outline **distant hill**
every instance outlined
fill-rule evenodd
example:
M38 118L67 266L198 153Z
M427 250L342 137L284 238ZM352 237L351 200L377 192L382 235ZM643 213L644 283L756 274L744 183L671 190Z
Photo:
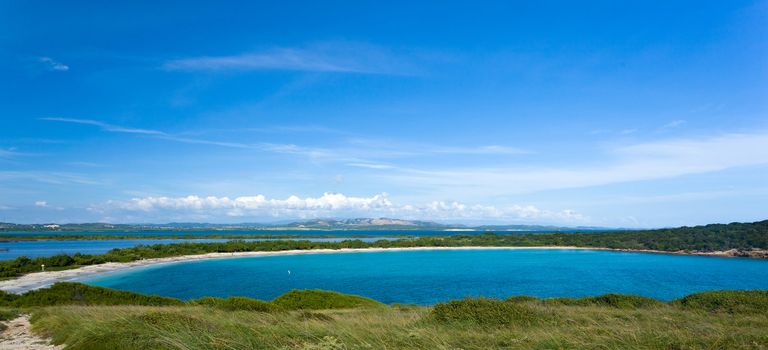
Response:
M96 232L119 231L133 232L140 231L199 231L222 230L383 230L412 230L499 231L550 232L600 231L611 230L607 228L587 227L571 227L532 225L490 225L474 226L458 224L445 224L427 221L399 219L393 218L363 218L341 219L327 218L276 224L254 223L223 224L199 223L133 224L87 223L53 224L24 224L0 223L0 232Z
M353 219L320 219L290 223L290 224L277 226L277 227L316 229L442 229L449 228L454 226L440 224L433 222L409 220L386 218L357 218Z

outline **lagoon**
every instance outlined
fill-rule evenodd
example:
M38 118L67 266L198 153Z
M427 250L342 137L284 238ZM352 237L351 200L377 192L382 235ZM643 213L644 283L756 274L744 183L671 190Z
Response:
M0 242L0 260L10 260L22 256L33 258L63 254L71 255L76 253L87 254L103 254L114 248L129 248L141 245L187 243L202 243L225 242L232 239L200 239L165 238L161 239L111 239L89 240L44 240ZM296 238L265 238L241 239L245 241L289 240L307 240L321 242L338 242L349 239L356 239L366 242L371 242L382 239L394 239L396 238L376 237L348 238L341 237L311 238L294 237Z
M540 297L578 297L608 293L637 294L663 300L669 300L704 290L741 289L768 289L768 260L710 257L590 250L556 250L520 249L516 250L433 250L290 255L206 260L156 265L90 278L82 282L111 288L188 299L210 296L243 296L269 300L292 289L324 289L365 296L387 303L409 303L425 305L447 300L471 296L504 298L515 295L530 295Z

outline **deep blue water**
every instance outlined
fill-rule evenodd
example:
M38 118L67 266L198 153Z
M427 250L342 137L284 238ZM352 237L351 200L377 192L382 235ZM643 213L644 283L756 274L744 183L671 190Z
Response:
M114 240L50 240L26 241L0 242L0 260L5 260L14 259L20 256L34 257L47 256L51 256L59 254L72 254L76 253L89 254L102 254L114 248L128 248L140 245L166 244L186 242L225 242L229 239L116 239ZM351 238L303 238L312 241L340 241ZM374 241L388 238L374 237L365 237L361 238L354 238L364 241ZM270 240L272 239L243 239L247 241L257 241Z
M699 291L722 289L768 289L768 261L742 258L724 258L582 250L455 250L449 251L371 252L238 258L188 262L160 265L122 272L85 281L93 285L186 299L208 296L245 296L269 300L292 289L324 289L365 296L387 303L404 303L427 304L469 296L504 297L515 295L530 295L540 297L577 297L610 293L638 294L663 300L668 300Z

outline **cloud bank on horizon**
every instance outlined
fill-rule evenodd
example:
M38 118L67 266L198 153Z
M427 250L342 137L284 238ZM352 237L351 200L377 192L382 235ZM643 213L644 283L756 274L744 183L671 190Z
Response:
M290 8L276 4L243 3L236 10L199 2L181 12L171 4L137 1L125 5L51 4L43 8L22 2L1 5L0 44L8 54L0 57L0 137L0 222L159 222L178 221L245 222L335 217L392 217L435 221L650 227L768 219L768 88L767 1L720 2L703 6L698 2L607 4L489 2L482 6L463 4L359 3L318 8L313 2ZM78 20L85 9L94 15L92 23Z
M350 197L340 193L325 193L321 196L301 198L297 196L291 196L285 199L268 199L264 195L244 196L234 198L209 196L203 197L193 195L182 197L151 197L135 198L125 201L111 201L88 208L89 210L105 215L130 213L137 214L136 218L146 219L179 221L200 220L207 221L226 216L236 220L244 218L258 218L269 221L285 218L294 218L305 219L334 217L395 217L405 219L416 219L431 218L431 220L460 222L464 220L510 220L515 223L524 220L545 220L558 219L575 224L586 222L586 218L572 210L565 210L558 212L543 210L531 205L525 206L516 205L500 208L482 205L468 205L457 202L434 201L420 206L409 204L398 204L391 201L387 193L376 194L370 197Z

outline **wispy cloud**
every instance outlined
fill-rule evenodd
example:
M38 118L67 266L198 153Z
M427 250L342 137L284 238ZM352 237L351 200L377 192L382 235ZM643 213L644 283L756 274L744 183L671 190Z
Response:
M408 60L383 48L371 45L351 43L325 43L299 48L275 48L232 55L191 57L171 60L164 63L162 67L167 70L188 71L242 71L265 70L283 70L321 72L378 74L410 74L413 70L413 66Z
M15 147L11 147L9 148L0 148L0 158L4 158L8 159L9 158L25 157L36 156L40 156L44 154L38 153L24 152L20 151Z
M379 163L365 162L351 162L345 164L348 166L363 168L381 170L391 169L395 169L396 167L392 165Z
M114 132L135 134L156 135L166 135L164 132L156 130L147 129L133 128L110 124L95 120L70 118L52 117L45 118L41 118L41 120L62 122L80 124L97 126L98 127L105 131Z
M639 130L635 128L632 128L628 129L624 129L619 132L619 134L624 135L634 134L635 133L639 131Z
M47 201L37 201L33 204L37 207L41 208L45 208L49 206Z
M65 172L59 172L53 171L49 172L43 171L0 171L0 182L5 182L21 180L28 181L33 181L43 183L59 185L70 184L93 185L98 185L103 182L89 178L80 174Z
M382 193L367 197L355 197L337 193L325 193L319 197L307 197L291 196L285 199L270 199L263 195L243 196L234 198L209 196L205 197L193 195L182 197L148 197L136 198L126 201L110 201L101 205L93 206L90 210L113 215L121 211L132 212L140 212L158 218L181 217L187 215L199 218L201 214L213 218L225 216L234 217L259 218L271 217L278 218L300 218L374 216L385 216L414 219L457 219L522 221L531 220L546 220L564 222L584 222L588 218L571 210L554 211L544 210L532 205L515 205L500 207L489 205L471 205L454 201L433 201L422 204L411 204L397 203L391 200L388 194Z
M768 133L729 134L699 139L676 139L642 143L617 148L604 155L609 158L597 166L566 168L547 167L543 168L468 168L434 169L398 168L399 172L380 175L382 180L438 192L450 191L450 193L481 196L524 193L558 189L598 186L616 183L658 179L718 171L738 167L768 164Z
M7 158L16 157L21 155L23 154L16 151L12 148L10 149L0 149L0 158Z
M69 70L69 66L68 66L49 57L39 57L38 61L45 65L46 69L53 71L64 72Z
M520 148L496 145L488 145L490 146L468 147L430 147L428 146L421 150L426 153L437 154L458 154L481 155L513 155L530 154L534 152Z
M276 125L278 126L258 127L228 128L214 128L199 130L191 130L178 133L179 136L196 136L208 134L226 134L235 133L239 134L246 133L283 134L297 134L308 133L315 134L319 133L328 134L345 134L345 132L335 129L327 127L315 125Z
M351 166L376 163L371 159L383 159L448 155L512 155L531 154L531 151L513 147L498 145L472 146L446 146L385 141L377 141L357 139L347 140L348 145L336 147L311 147L285 143L246 143L230 141L219 141L189 137L185 134L173 134L158 130L128 127L87 119L65 118L56 117L54 118L41 118L41 120L72 123L96 126L107 132L112 132L134 134L169 141L191 144L207 145L230 148L247 149L307 157L315 161L320 161L355 164Z
M677 128L681 126L687 122L684 120L674 120L670 122L663 125L658 130L663 131Z

